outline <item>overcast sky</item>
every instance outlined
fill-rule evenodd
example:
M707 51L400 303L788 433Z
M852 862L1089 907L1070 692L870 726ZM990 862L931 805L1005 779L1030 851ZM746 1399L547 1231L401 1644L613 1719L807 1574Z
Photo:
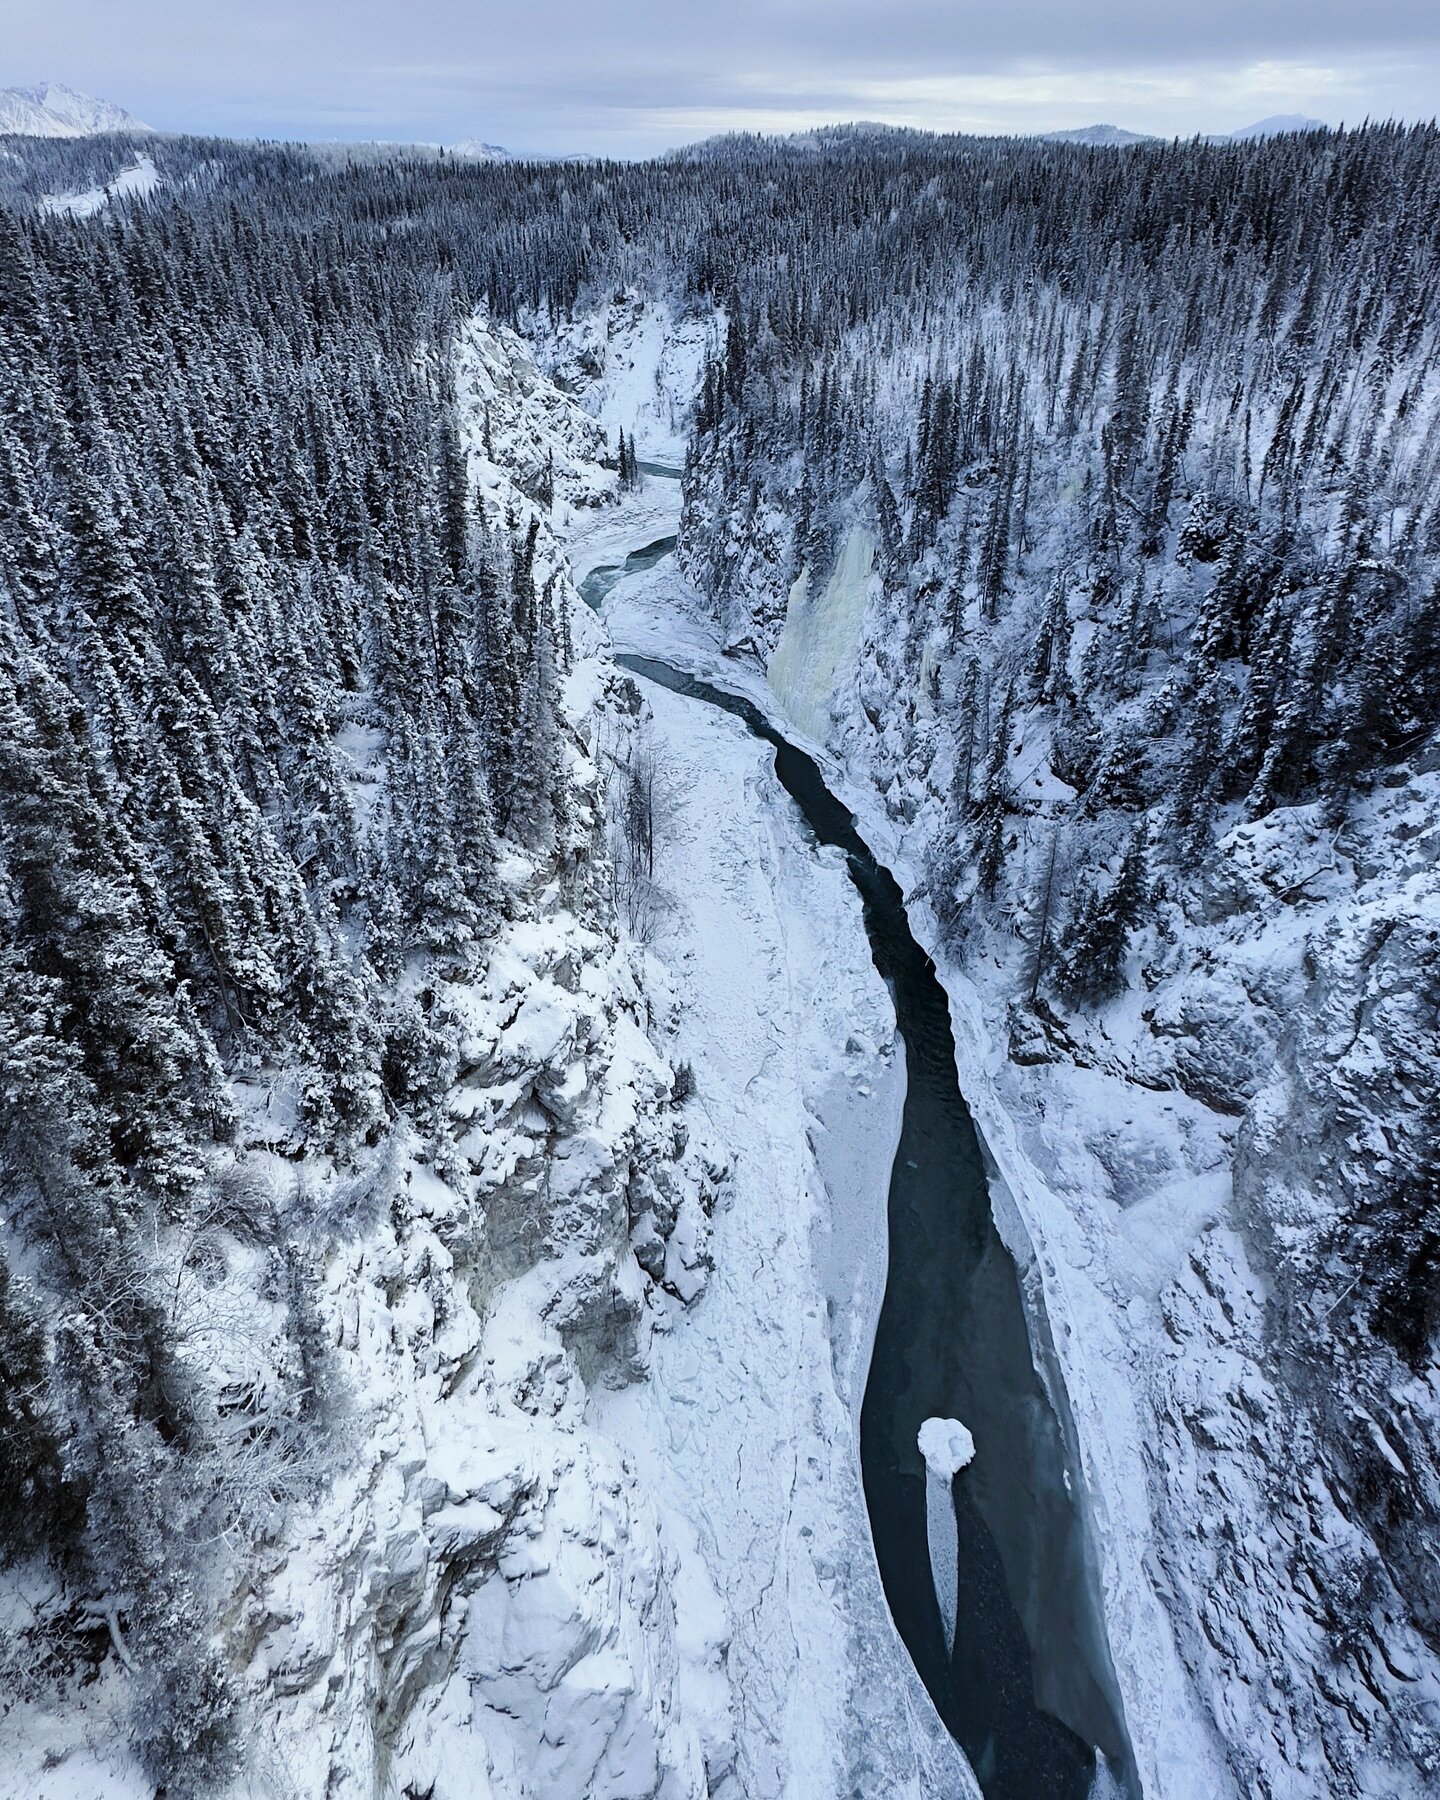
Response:
M1104 122L1165 134L1231 130L1268 114L1299 112L1335 123L1371 117L1431 118L1440 106L1440 0L871 0L435 0L0 0L0 87L50 78L118 102L160 129L285 137L446 141L475 136L519 150L643 154L728 128L789 130L820 122L866 118L938 129L1022 132Z

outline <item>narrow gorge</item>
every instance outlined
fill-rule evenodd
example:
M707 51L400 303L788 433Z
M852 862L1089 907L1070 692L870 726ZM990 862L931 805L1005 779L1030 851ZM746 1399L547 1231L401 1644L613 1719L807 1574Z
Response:
M1294 127L1251 139L977 138L860 126L710 140L652 160L514 159L488 145L293 145L170 136L45 85L10 116L83 133L0 139L0 1795L45 1800L1418 1800L1440 1776L1440 739L1440 139L1434 126Z
M870 1529L891 1614L942 1720L964 1747L989 1800L1030 1795L1085 1796L1093 1790L1097 1746L1123 1781L1129 1753L1083 1523L1063 1430L1039 1375L1013 1264L994 1227L982 1153L958 1087L947 1003L929 959L910 934L901 891L858 836L851 815L826 788L818 765L783 736L755 702L649 656L621 654L619 664L648 683L732 714L775 750L776 774L817 841L843 850L877 968L889 989L905 1054L906 1098L888 1198L887 1282L878 1318L853 1327L873 1336L859 1429ZM977 1467L956 1479L951 1498L958 1521L958 1605L946 1633L926 1526L926 1473L917 1442L925 1419L958 1414L975 1433ZM607 598L672 554L675 538L663 537L588 571L579 592L603 616Z

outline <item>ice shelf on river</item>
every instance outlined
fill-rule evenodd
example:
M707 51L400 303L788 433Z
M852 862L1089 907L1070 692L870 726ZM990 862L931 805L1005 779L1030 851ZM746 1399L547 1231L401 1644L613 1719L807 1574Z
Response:
M944 1625L946 1646L953 1648L958 1607L958 1527L952 1489L954 1475L973 1460L975 1449L973 1436L962 1423L955 1419L932 1417L925 1420L918 1433L918 1446L926 1464L926 1507L927 1535L934 1586Z

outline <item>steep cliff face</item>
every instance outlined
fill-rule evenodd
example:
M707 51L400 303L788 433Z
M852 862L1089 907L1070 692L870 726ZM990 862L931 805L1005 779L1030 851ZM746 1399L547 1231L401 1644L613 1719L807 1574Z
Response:
M962 1082L1016 1200L1041 1271L1046 1306L1074 1323L1058 1336L1106 1535L1118 1657L1129 1665L1131 1717L1159 1729L1181 1702L1159 1677L1177 1655L1240 1791L1309 1794L1319 1785L1399 1795L1432 1763L1437 1697L1429 1526L1435 1515L1437 1419L1433 1367L1406 1359L1429 1270L1419 1211L1402 1227L1370 1225L1360 1269L1354 1267L1353 1219L1380 1215L1407 1148L1432 1128L1433 1048L1426 1044L1438 904L1434 771L1419 768L1353 815L1340 838L1309 808L1285 809L1224 835L1197 891L1177 893L1131 953L1128 992L1097 1017L1017 1008L1028 971L1008 934L988 931L941 965L962 1019ZM940 947L922 878L943 835L951 775L925 704L898 661L876 581L864 647L836 677L826 743L841 752L874 822L921 891L917 907ZM1172 1645L1141 1673L1132 1607L1145 1586L1164 1603ZM814 700L796 706L788 659L808 652L783 638L768 668L777 706L813 732ZM1156 1792L1194 1791L1195 1765L1167 1766L1154 1762ZM1105 1345L1130 1393L1115 1395ZM1054 777L1042 765L1032 791L1042 796Z
M523 533L534 519L534 577L562 609L573 662L560 696L568 861L563 874L511 841L497 870L505 918L481 966L415 965L405 977L434 1032L418 1130L396 1125L382 1159L347 1177L325 1158L293 1161L285 1090L237 1087L244 1179L270 1186L318 1281L312 1325L328 1424L315 1446L313 1479L262 1533L259 1562L211 1600L242 1695L253 1790L281 1795L699 1795L734 1760L724 1700L714 1701L724 1640L676 1628L674 1551L635 1463L594 1417L593 1393L646 1378L652 1334L703 1291L710 1267L709 1220L726 1168L678 1077L641 953L616 919L601 744L622 743L634 725L634 699L570 583L560 537L569 511L614 499L599 429L541 377L515 337L476 322L464 335L457 376L472 488L487 516ZM6 1792L51 1796L150 1792L126 1740L127 1657L111 1611L116 1653L70 1671L43 1666L64 1595L35 1567L5 1576L7 1711L0 1725ZM230 1253L195 1280L185 1268L176 1303L208 1309L216 1383L236 1376L269 1326L253 1258ZM367 735L352 727L338 748L362 802L368 793Z
M724 1712L691 1698L716 1680L720 1646L677 1633L673 1553L633 1462L594 1421L590 1390L645 1379L656 1318L702 1292L709 1269L709 1217L725 1167L681 1093L635 947L623 938L613 908L599 739L630 729L629 701L572 586L558 532L571 508L602 506L614 498L597 428L542 378L513 335L477 325L465 335L458 374L461 414L470 424L470 476L489 513L536 519L536 584L556 583L577 655L565 692L575 838L587 848L572 892L534 886L519 856L509 873L512 920L479 982L440 989L460 1028L444 1106L454 1153L447 1169L399 1164L388 1219L329 1273L328 1292L364 1425L351 1474L297 1537L257 1625L261 1696L316 1792L532 1795L698 1793L731 1756ZM542 483L554 485L550 505L531 498Z
M355 1431L346 1475L311 1517L296 1519L253 1607L258 1709L271 1715L309 1791L365 1794L392 1788L495 1794L697 1791L706 1751L682 1704L670 1568L654 1509L625 1457L589 1420L588 1386L644 1379L656 1292L635 1254L658 1242L655 1280L693 1295L704 1280L708 1213L721 1169L687 1144L691 1126L672 1101L673 1071L646 1031L646 1001L627 950L568 912L523 913L493 957L483 985L447 995L462 1021L460 1062L449 1098L458 1167L448 1177L401 1157L386 1218L332 1259L326 1284Z
M723 317L704 311L684 314L623 288L608 301L560 325L532 316L522 317L522 327L539 363L556 386L611 432L622 432L642 445L647 459L678 465L684 458L694 398L707 357L713 353Z
M857 1458L858 1410L885 1262L885 1199L904 1083L892 1011L841 863L816 852L756 742L681 701L652 712L576 594L571 570L674 527L674 481L617 499L603 427L542 374L516 334L479 319L461 333L454 377L467 487L488 524L524 548L529 591L559 610L561 771L555 855L502 837L495 874L500 921L482 957L419 954L401 969L395 1003L425 1022L382 1153L346 1170L303 1151L289 1071L247 1063L236 1076L235 1179L269 1191L294 1257L309 1271L303 1343L316 1427L289 1492L270 1496L254 1553L222 1560L204 1601L213 1650L238 1697L239 1785L264 1796L430 1795L435 1800L809 1794L973 1795L973 1778L933 1711L889 1619L868 1535ZM0 1580L3 1787L53 1800L152 1793L132 1735L138 1665L127 1649L125 1598L77 1591L38 1564L9 1567ZM195 1319L216 1394L273 1379L285 1322L255 1249L236 1246L223 1223L177 1266L176 1306ZM629 773L648 758L658 771L659 878L641 909L619 879ZM333 745L362 821L385 805L378 728L357 701Z

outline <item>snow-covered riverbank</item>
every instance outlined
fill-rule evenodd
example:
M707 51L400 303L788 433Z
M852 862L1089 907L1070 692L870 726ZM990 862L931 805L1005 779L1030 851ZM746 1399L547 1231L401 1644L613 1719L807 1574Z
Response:
M887 1193L906 1081L889 998L873 964L857 900L837 851L819 851L773 773L771 752L729 716L646 685L652 740L665 778L661 879L673 898L653 944L652 973L671 984L678 1020L674 1051L695 1067L698 1105L734 1160L725 1200L714 1219L713 1272L704 1298L654 1345L650 1381L594 1399L596 1415L634 1458L682 1555L676 1599L681 1631L728 1639L727 1688L705 1695L706 1705L733 1707L736 1795L971 1795L970 1772L936 1717L889 1617L870 1542L858 1461L858 1412L884 1283ZM641 494L598 519L573 552L577 573L665 529L677 486L652 480Z
M1418 1632L1386 1603L1387 1671L1366 1681L1337 1653L1334 1620L1344 1610L1346 1558L1362 1554L1354 1520L1330 1483L1314 1474L1276 1363L1270 1300L1247 1220L1265 1181L1284 1183L1298 1219L1311 1219L1322 1196L1306 1161L1307 1085L1324 1092L1325 1070L1358 1040L1384 980L1403 996L1413 973L1367 975L1365 958L1398 917L1401 942L1433 902L1423 849L1397 886L1387 875L1389 846L1423 832L1435 776L1427 770L1354 811L1349 850L1361 886L1353 899L1309 808L1238 827L1223 846L1210 917L1188 922L1177 977L1148 1000L1157 1025L1148 1028L1138 994L1064 1053L1014 1039L1015 969L973 942L963 967L947 959L926 893L926 853L943 810L943 795L895 768L880 685L858 651L842 669L829 745L814 746L752 659L724 655L702 597L669 562L616 590L606 616L616 641L746 693L825 766L827 781L906 889L914 935L932 951L949 995L960 1081L991 1159L994 1216L1026 1284L1036 1355L1074 1432L1073 1464L1082 1470L1112 1655L1144 1793L1182 1800L1265 1792L1295 1800L1339 1790L1398 1797L1420 1791L1395 1766L1406 1731L1419 1734L1436 1689ZM1320 1074L1292 1054L1268 1069L1259 1048L1282 993ZM1229 1100L1206 1104L1201 1055L1220 1083L1255 1083L1257 1099L1240 1123ZM1384 1105L1378 1074L1350 1075L1358 1116L1374 1117ZM1335 1709L1380 1723L1330 1742L1320 1731ZM1295 930L1297 885L1320 875L1328 885L1306 901L1303 936ZM1182 1082L1159 1059L1173 1043L1198 1060ZM1336 1599L1305 1570L1338 1567ZM1358 1787L1343 1789L1340 1771L1356 1763L1369 1770ZM1312 1671L1298 1686L1285 1671Z
M831 788L854 812L864 834L910 892L916 873L864 772L847 770L786 706L752 662L724 657L704 603L671 557L642 572L620 578L602 602L607 629L617 651L651 656L700 673L750 697L819 763ZM1116 1614L1128 1622L1119 1674L1125 1707L1151 1722L1142 1733L1148 1744L1167 1744L1157 1755L1187 1783L1210 1767L1210 1749L1200 1728L1167 1737L1153 1723L1183 1715L1187 1699L1162 1612L1147 1588L1125 1588L1123 1545L1109 1555L1110 1508L1091 1508L1092 1537L1113 1629ZM1072 1460L1097 1487L1110 1475L1088 1458L1090 1441L1103 1437L1096 1420L1108 1403L1101 1392L1090 1395L1097 1410L1078 1432L1067 1411L1072 1362L1056 1349L1049 1288L1038 1272L1045 1265L1057 1280L1057 1263L1043 1265L1033 1246L1044 1241L1037 1219L1014 1196L1039 1189L1034 1170L1027 1171L1031 1186L996 1165L992 1182L997 1221L1026 1287L1033 1340L1041 1346L1042 1381L1054 1393L1071 1442ZM577 582L599 565L622 562L627 551L676 531L679 522L680 483L652 478L610 510L579 520L569 548ZM971 1072L993 1098L983 1080L984 1040L973 1017L956 1035L962 1093ZM1121 1539L1131 1529L1139 1542L1149 1524L1142 1484L1133 1506L1119 1506ZM1010 1144L1003 1112L976 1109L982 1135ZM1074 1357L1080 1354L1066 1295L1061 1295L1059 1340ZM722 781L707 805L713 816L725 817L735 803L735 787ZM655 697L661 718L683 726L686 705L663 693ZM921 906L911 919L918 939L934 951L933 922ZM940 970L952 997L966 998L967 983L958 971ZM1097 1647L1092 1660L1098 1670L1110 1663L1106 1647ZM1135 1412L1122 1386L1108 1400ZM847 898L853 914L853 895L841 895L831 915L841 917ZM637 1392L633 1404L649 1407L658 1395ZM828 975L815 969L816 994L825 992ZM877 1196L886 1191L888 1163L875 1182ZM1142 1778L1151 1789L1155 1771L1141 1764ZM857 1414L864 1372L861 1367L854 1398Z
M1338 1163L1363 1187L1367 1159L1383 1152L1396 1072L1415 1062L1413 995L1433 906L1433 757L1352 803L1342 847L1314 806L1279 808L1250 823L1227 814L1210 868L1136 950L1131 989L1096 1022L1083 1008L1050 1033L1014 1003L1024 989L1011 936L972 930L962 961L948 961L928 898L930 850L954 834L946 804L952 778L926 649L919 677L901 679L896 649L905 622L882 597L856 516L825 591L812 599L803 580L776 617L789 551L776 505L729 514L697 503L679 556L618 584L604 604L615 643L745 693L808 752L906 890L913 935L934 953L950 1002L960 1083L991 1157L995 1219L1025 1281L1035 1354L1072 1436L1071 1464L1082 1472L1111 1648L1144 1792L1173 1800L1264 1791L1295 1800L1323 1790L1410 1794L1407 1766L1432 1768L1436 1683L1418 1616L1382 1574L1371 1532L1379 1529L1390 1569L1420 1592L1429 1581L1401 1524L1424 1487L1431 1395L1409 1377L1372 1392L1324 1458L1313 1411L1297 1410L1285 1358L1324 1362L1326 1318L1268 1290L1263 1232L1291 1231L1312 1251L1332 1222L1330 1185ZM1055 799L1043 721L1021 731L1018 855L1037 861L1026 808ZM768 577L747 574L752 548Z
M964 1794L965 1776L890 1625L870 1547L856 1452L857 1398L883 1282L886 1196L905 1080L887 995L873 968L855 900L838 855L818 854L769 767L770 755L733 720L649 688L659 758L678 802L663 860L676 905L654 948L672 969L680 1012L676 1049L695 1066L699 1104L735 1159L726 1198L715 1220L714 1271L705 1297L655 1349L649 1382L600 1399L600 1414L635 1458L679 1541L691 1540L726 1599L729 1690L735 1713L737 1795ZM696 1592L694 1582L676 1592L682 1632Z

